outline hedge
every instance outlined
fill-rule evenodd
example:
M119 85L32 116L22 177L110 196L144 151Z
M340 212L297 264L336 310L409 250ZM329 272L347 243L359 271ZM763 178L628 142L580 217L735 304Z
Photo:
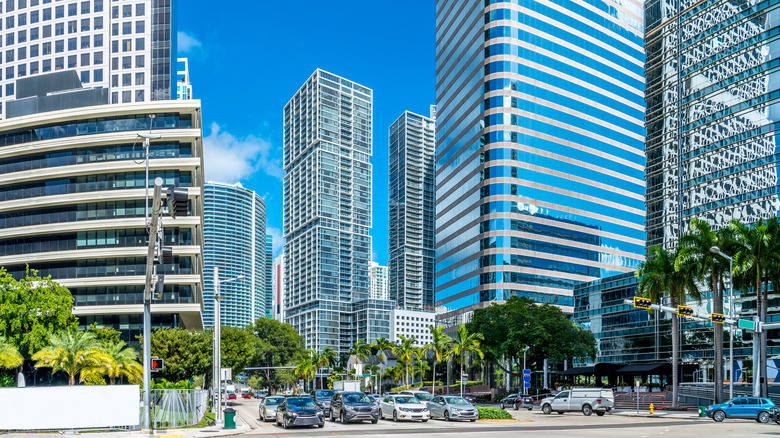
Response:
M506 410L498 408L486 407L477 406L478 413L480 419L512 419L513 417Z
M407 385L391 388L391 391L396 392L417 388L421 388L423 386L432 386L432 381L425 381L423 382L417 382L411 385ZM439 381L436 382L436 387L442 387L443 383Z

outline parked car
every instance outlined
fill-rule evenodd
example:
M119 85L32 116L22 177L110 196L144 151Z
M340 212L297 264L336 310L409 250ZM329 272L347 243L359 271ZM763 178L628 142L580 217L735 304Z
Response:
M442 418L446 421L457 420L469 420L474 423L479 417L477 409L473 405L463 398L458 396L435 396L432 400L427 402L427 406L430 412L430 418Z
M770 421L774 421L778 424L780 424L780 407L776 406L770 410Z
M463 394L463 399L472 404L476 403L476 396L475 396L472 394Z
M534 403L533 398L527 395L511 394L500 401L501 408L506 409L509 405L515 410L519 410L520 408L524 408L529 410L533 410Z
M261 401L259 407L259 418L263 421L271 421L275 420L276 416L276 410L279 405L286 399L282 396L265 396Z
M727 418L736 418L753 419L760 423L768 423L773 416L771 411L776 406L770 399L755 397L737 397L725 403L707 406L705 410L705 414L716 422L720 422Z
M611 389L597 388L573 388L573 389L560 392L554 397L545 398L540 402L541 408L543 413L548 414L555 411L562 415L565 412L581 411L585 416L590 416L594 411L598 416L602 416L607 412L611 411L614 406L614 394Z
M406 394L399 394L385 397L380 403L380 419L391 417L393 421L406 420L420 420L426 423L430 417L430 410L414 396Z
M330 408L331 400L336 393L335 390L324 389L322 390L315 390L313 393L313 397L318 404L322 407L325 416L328 416L330 412Z
M284 427L286 429L292 426L305 426L316 425L321 428L324 427L324 421L323 412L319 405L310 397L288 397L276 408L276 425Z
M507 405L508 406L511 406L516 399L520 395L516 393L512 393L503 398L499 401L501 409L505 409Z
M234 392L228 392L227 399L229 400L233 400L237 399L236 393Z
M401 395L411 395L415 397L420 403L424 404L433 399L433 395L426 391L404 390L399 393Z
M258 390L259 391L255 391L255 398L260 399L266 397L267 393L266 391Z
M374 394L372 395L367 395L367 396L375 406L379 409L379 402L380 398L378 395Z
M361 392L339 392L334 395L331 401L330 408L331 406L329 417L333 423L338 417L343 424L354 421L359 421L368 420L375 424L377 423L380 415L377 407L367 395Z

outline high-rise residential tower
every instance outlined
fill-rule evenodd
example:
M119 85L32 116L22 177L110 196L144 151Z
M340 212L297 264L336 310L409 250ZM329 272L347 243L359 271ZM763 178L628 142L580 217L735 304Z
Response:
M389 261L389 297L403 309L432 311L434 307L435 218L435 131L434 108L430 118L405 111L389 128Z
M273 293L272 304L272 317L279 321L284 322L284 285L285 281L284 274L284 255L281 254L273 260L273 269L272 278L273 284L272 289Z
M262 306L264 310L264 314L257 316L272 318L273 314L272 308L273 276L273 266L274 262L273 257L273 236L267 233L266 237L265 256L265 280Z
M69 2L46 0L6 0L0 9L2 49L0 49L2 72L0 79L0 119L7 117L6 102L17 98L14 80L20 78L64 70L76 70L83 86L109 89L108 103L123 103L173 99L175 75L176 19L176 0L90 0Z
M436 304L440 319L450 325L468 319L470 312L515 295L561 306L565 311L572 312L574 284L635 269L644 257L644 75L643 10L641 1L507 0L462 2L451 0L436 0L436 141Z
M377 262L370 261L369 265L370 287L370 298L376 299L387 300L388 298L388 267L379 265Z
M177 58L176 96L176 99L181 100L185 100L192 99L193 97L192 85L190 79L188 58Z
M353 315L353 304L369 298L369 264L371 252L371 199L372 169L369 161L372 153L372 90L341 77L317 69L284 107L284 198L285 306L286 320L304 337L306 346L321 351L325 346L344 353L357 337Z
M204 326L208 328L214 326L214 266L218 267L221 280L242 276L240 280L224 282L220 284L221 306L220 313L222 325L243 327L268 314L270 310L266 304L266 265L270 256L266 251L266 208L263 199L255 192L242 186L241 183L229 184L217 182L207 182L205 186L205 222L204 233L205 237L204 256L205 271L204 276L204 310L203 314Z

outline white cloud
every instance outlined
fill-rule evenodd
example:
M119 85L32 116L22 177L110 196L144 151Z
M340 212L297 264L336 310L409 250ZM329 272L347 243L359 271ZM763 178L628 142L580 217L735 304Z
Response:
M281 229L273 227L266 227L266 233L272 235L273 241L273 257L275 258L282 253L283 246L284 244L284 240Z
M187 54L192 53L198 50L202 49L202 43L193 36L181 31L177 32L177 33L177 52L180 54Z
M214 122L210 125L211 133L204 140L204 149L205 173L207 181L216 181L228 183L233 183L252 176L258 169L269 176L282 180L284 174L281 164L281 157L275 156L271 142L251 135L241 139L222 129L218 123Z

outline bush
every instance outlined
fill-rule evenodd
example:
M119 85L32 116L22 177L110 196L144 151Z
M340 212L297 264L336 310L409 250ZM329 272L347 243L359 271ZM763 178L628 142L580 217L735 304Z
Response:
M491 400L491 396L488 394L485 394L481 395L477 395L475 396L476 400L476 402L484 403L492 401Z
M513 417L506 410L497 408L476 406L479 414L479 419L512 419Z
M480 380L476 380L478 381L467 381L467 384L463 386L466 387L470 387L480 385L481 385L484 383ZM450 385L450 388L458 388L460 387L460 383L456 383L452 385Z
M390 391L397 392L405 390L420 388L424 386L428 387L433 385L431 381L425 381L423 382L417 382L413 384L390 388ZM436 387L438 388L444 386L442 382L436 380Z

